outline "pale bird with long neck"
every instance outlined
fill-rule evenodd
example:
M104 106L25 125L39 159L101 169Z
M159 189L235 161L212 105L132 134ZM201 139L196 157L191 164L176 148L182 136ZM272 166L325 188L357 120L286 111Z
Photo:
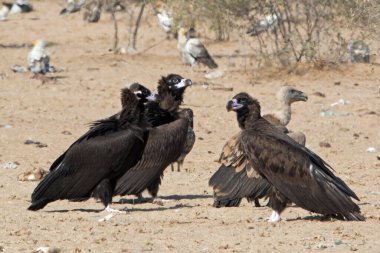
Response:
M49 61L50 63L50 58L45 51L46 43L44 40L38 40L33 43L33 47L31 51L29 52L28 57L28 64L29 70L35 74L45 74L48 72L52 72L52 66L50 66Z

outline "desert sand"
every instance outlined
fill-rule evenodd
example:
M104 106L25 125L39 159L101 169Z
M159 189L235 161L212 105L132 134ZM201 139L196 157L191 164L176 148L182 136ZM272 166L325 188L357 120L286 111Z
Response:
M9 20L0 23L0 43L4 45L28 43L40 38L52 43L47 49L51 57L51 63L60 71L47 75L55 79L45 83L31 78L32 73L13 73L10 68L15 64L25 65L29 47L14 48L0 47L0 106L1 110L0 125L0 221L0 252L31 252L41 246L55 247L65 252L303 252L323 250L327 252L380 252L379 230L380 224L380 101L379 84L380 68L378 64L345 64L333 69L302 69L295 74L289 74L285 71L269 71L259 74L252 70L256 60L230 56L243 46L239 40L233 38L228 42L215 42L205 35L204 42L224 72L224 76L211 80L204 79L205 68L193 69L182 64L174 40L165 40L166 35L159 27L152 11L145 11L138 39L138 54L114 54L108 50L112 45L113 30L109 14L104 14L97 24L84 23L81 13L65 16L58 16L63 1L33 1L36 10L30 14L10 15ZM27 211L31 194L38 182L17 181L18 174L37 168L47 169L60 154L87 129L89 122L112 115L120 109L119 91L123 86L138 81L154 90L160 76L175 72L193 80L194 85L186 91L183 107L194 109L196 141L194 148L187 158L181 172L166 171L159 195L165 200L163 206L147 203L134 203L134 196L115 197L113 206L120 209L129 208L127 213L114 216L108 221L98 222L108 214L102 210L102 204L92 200L84 202L55 201L38 212ZM276 109L275 93L282 85L291 85L307 93L310 100L294 104L292 122L287 126L294 131L303 131L307 137L307 146L331 164L335 171L357 194L361 200L359 204L366 222L321 221L320 216L293 206L286 209L282 215L288 219L275 224L267 223L265 219L272 211L267 207L255 208L244 199L239 208L213 208L212 190L208 185L208 180L218 167L216 160L225 141L239 130L234 113L226 113L225 106L227 100L240 91L246 91L260 100L264 112ZM125 16L118 13L120 45L126 47L128 39ZM336 116L321 116L320 112L325 109L343 114ZM28 139L40 142L48 146L27 145L23 143ZM17 163L16 169L4 168L7 162ZM341 98L349 103L332 107ZM378 54L379 42L374 42L370 44ZM375 152L366 152L369 147L375 148ZM326 141L331 147L319 144Z

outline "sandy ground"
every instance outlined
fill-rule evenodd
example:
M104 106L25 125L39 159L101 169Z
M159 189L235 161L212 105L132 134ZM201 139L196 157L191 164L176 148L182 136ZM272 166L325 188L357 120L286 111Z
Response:
M379 178L380 174L380 102L379 83L380 69L379 65L349 64L334 70L304 71L301 76L275 72L260 76L249 70L251 66L242 58L225 58L243 45L237 40L220 43L206 40L210 53L222 56L215 59L226 70L224 76L207 82L212 83L207 89L198 84L206 81L202 69L194 71L181 64L174 40L166 40L150 11L145 13L138 43L139 52L159 42L159 45L137 55L115 55L107 51L112 42L112 26L109 15L104 15L98 24L84 24L81 14L58 16L62 1L39 1L34 3L36 11L27 15L10 16L8 21L0 23L0 43L4 45L15 43L28 43L40 37L55 44L47 49L51 56L51 61L61 72L50 75L58 79L44 84L32 78L30 73L16 74L9 69L14 64L26 65L27 48L0 48L0 106L1 110L0 125L0 221L0 252L31 252L39 246L57 247L63 252L296 252L323 250L327 252L380 252L379 230L380 222ZM197 140L181 172L172 172L168 168L158 195L167 200L162 207L149 203L133 205L128 196L128 202L120 205L118 197L114 199L116 208L129 208L128 213L115 216L103 223L97 220L107 215L94 200L78 203L57 200L38 212L27 211L31 193L38 182L19 182L16 177L21 173L36 168L47 169L60 154L87 129L87 123L113 114L120 109L119 90L125 85L138 80L154 90L159 76L177 72L197 83L186 92L184 106L194 109ZM238 92L246 91L259 99L265 112L276 108L275 92L284 84L295 86L309 94L309 102L295 104L290 129L303 131L307 136L307 146L317 153L335 168L337 174L350 185L361 199L359 204L367 220L363 222L322 221L315 215L295 207L288 208L283 215L289 220L269 225L264 219L272 213L268 207L255 208L244 200L240 208L217 209L212 207L212 189L208 187L208 179L219 166L215 161L226 140L238 131L235 115L225 111L225 102ZM124 16L118 15L120 22L120 44L125 46L128 39ZM319 114L323 108L350 115L323 117ZM43 148L23 144L28 138L48 145ZM349 104L333 107L329 105L342 98L348 100ZM19 163L16 169L2 168L6 162ZM214 90L221 87L233 88L232 91ZM330 143L329 148L318 145L322 141ZM366 152L368 147L375 147L376 153ZM325 94L325 98L314 94L317 91Z

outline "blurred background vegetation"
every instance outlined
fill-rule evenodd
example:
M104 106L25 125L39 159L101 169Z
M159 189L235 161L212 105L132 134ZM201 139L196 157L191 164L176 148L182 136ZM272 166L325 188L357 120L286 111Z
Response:
M162 2L170 11L175 23L174 28L181 27L195 27L203 38L212 39L220 41L229 41L234 35L250 48L249 53L255 60L259 67L273 66L282 67L288 67L300 62L311 63L318 67L337 64L348 61L347 48L350 40L378 40L380 36L380 0L263 0L259 1L247 0L216 0L212 1L196 0L168 0ZM278 16L271 28L253 36L248 36L247 31L256 25L262 20L271 16ZM140 3L157 5L157 1L136 1Z

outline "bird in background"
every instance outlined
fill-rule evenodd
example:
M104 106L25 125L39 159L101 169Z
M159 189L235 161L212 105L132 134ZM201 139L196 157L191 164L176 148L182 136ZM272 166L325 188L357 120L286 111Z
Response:
M164 5L161 1L157 1L155 10L158 22L163 31L167 34L167 38L169 39L171 34L173 34L173 18L171 13L167 9L166 10Z
M9 3L3 2L3 5L8 7L9 8L9 12L10 14L27 13L32 11L33 10L33 6L30 4L28 0L15 0L17 1L13 3Z
M271 185L271 191L268 204L273 210L272 215L268 218L268 222L277 222L281 220L281 214L291 201L298 206L309 211L341 219L355 221L362 221L366 219L361 215L359 206L353 202L351 198L359 200L357 196L346 184L343 180L333 174L332 167L316 154L304 146L295 141L266 120L261 115L261 110L259 102L247 93L243 92L236 95L228 102L226 107L227 111L232 111L236 112L238 124L241 129L239 138L241 153L247 157L250 166L244 168L248 176L259 175Z
M266 31L271 32L275 30L281 20L281 18L279 14L277 14L277 12L273 10L272 13L271 13L267 15L263 18L257 21L253 26L254 27L249 28L246 33L250 35L251 36L257 36Z
M218 66L209 53L199 38L196 37L196 33L194 27L187 30L185 28L181 27L178 32L178 38L177 49L179 50L183 63L190 65L193 67L200 65L198 64L202 64L212 69L217 68Z
M60 15L74 13L80 11L82 7L86 2L86 0L65 0L66 4L65 8L60 11Z
M7 16L8 16L10 10L8 6L4 5L3 5L0 10L0 21L3 21L7 20Z
M33 73L36 75L41 74L45 74L49 72L53 72L55 71L54 67L50 65L50 58L45 51L46 44L48 44L43 40L41 39L34 42L32 50L28 53L28 69Z

